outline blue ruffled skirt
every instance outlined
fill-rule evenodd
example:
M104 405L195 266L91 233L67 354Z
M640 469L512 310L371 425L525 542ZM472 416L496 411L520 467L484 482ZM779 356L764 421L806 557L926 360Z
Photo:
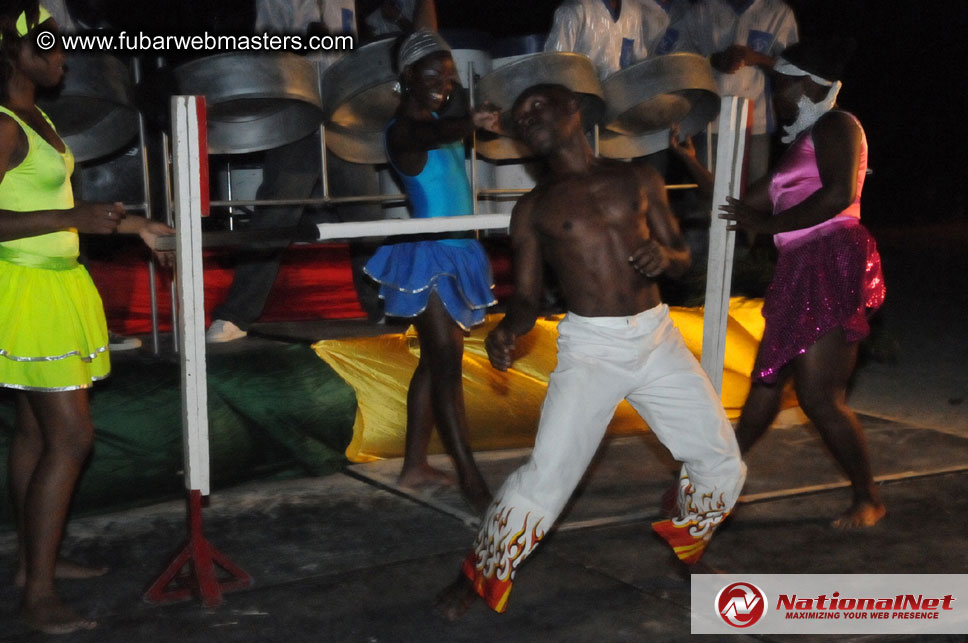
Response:
M460 327L466 330L484 321L486 308L496 303L491 291L493 283L489 260L483 248L475 239L459 240L427 240L380 246L363 270L379 284L379 295L384 301L386 315L411 318L425 311L431 294L436 292L449 314Z

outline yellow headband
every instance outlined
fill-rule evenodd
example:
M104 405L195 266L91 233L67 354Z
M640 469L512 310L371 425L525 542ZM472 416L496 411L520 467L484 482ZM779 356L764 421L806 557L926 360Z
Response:
M19 36L22 37L26 36L32 28L43 23L51 17L51 15L47 9L40 5L39 10L37 23L34 25L28 25L26 11L21 12L16 22L16 29ZM0 35L0 40L2 40L2 35Z

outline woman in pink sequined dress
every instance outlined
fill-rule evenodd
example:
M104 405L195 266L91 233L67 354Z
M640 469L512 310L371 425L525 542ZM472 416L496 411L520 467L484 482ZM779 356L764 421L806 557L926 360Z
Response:
M869 333L868 317L884 301L885 291L879 256L873 239L860 221L860 200L867 169L867 142L859 119L834 107L846 51L837 42L801 42L785 50L774 70L774 102L778 119L785 125L787 149L768 179L754 185L742 201L729 199L720 216L731 221L729 228L773 235L778 251L777 267L763 306L766 327L754 368L752 386L737 429L737 440L744 453L766 431L778 413L784 384L792 377L800 405L851 482L854 498L851 507L832 522L835 527L850 528L873 526L886 511L874 484L865 436L855 414L845 405L847 383L856 363L858 342Z

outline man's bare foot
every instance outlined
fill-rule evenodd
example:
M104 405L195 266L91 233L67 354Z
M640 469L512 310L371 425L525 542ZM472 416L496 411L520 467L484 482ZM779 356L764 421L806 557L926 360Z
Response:
M853 504L847 511L842 514L831 523L832 527L846 530L870 527L876 524L886 513L886 508L881 502L861 501Z
M104 567L88 567L63 559L58 559L55 568L55 578L69 580L83 580L103 576L108 572L108 568ZM26 578L25 570L21 567L17 571L14 578L14 585L21 588L25 586Z
M25 601L20 614L21 618L25 624L34 629L47 634L65 634L81 630L90 630L97 627L97 621L83 618L62 602L57 596L49 595L29 602Z
M416 491L427 489L428 487L447 486L453 486L457 484L456 479L453 474L431 467L426 464L420 467L412 467L401 472L397 480L397 484L401 487Z
M435 608L439 615L451 622L455 622L461 618L479 597L475 591L472 582L464 574L460 574L457 580L439 593L435 600Z

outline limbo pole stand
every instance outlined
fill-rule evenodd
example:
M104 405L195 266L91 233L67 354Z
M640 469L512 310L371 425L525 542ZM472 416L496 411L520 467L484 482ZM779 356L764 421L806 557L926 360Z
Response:
M723 373L735 239L735 232L727 230L727 222L719 217L719 207L725 204L727 196L739 199L744 183L746 150L750 121L749 116L751 103L748 99L732 96L723 96L718 124L719 132L717 147L709 240L701 364L719 395L722 391Z
M221 553L204 537L202 521L202 498L210 494L210 477L206 357L204 335L204 286L201 250L201 220L209 211L207 143L205 100L199 96L174 96L172 100L172 112L176 264L176 285L179 303L177 320L181 377L183 438L186 488L188 492L188 540L158 579L149 587L144 596L146 601L156 603L175 601L197 596L206 608L221 605L223 592L250 587L253 581L252 577Z

